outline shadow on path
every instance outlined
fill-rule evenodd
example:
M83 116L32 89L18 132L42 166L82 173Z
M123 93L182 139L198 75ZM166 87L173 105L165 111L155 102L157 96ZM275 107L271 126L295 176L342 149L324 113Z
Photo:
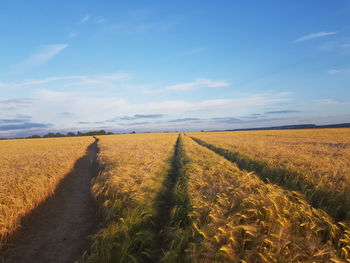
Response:
M95 142L88 147L85 155L76 162L72 170L62 181L57 188L54 194L48 198L24 219L23 227L11 237L12 243L4 254L4 262L9 263L27 263L31 262L40 263L72 263L80 258L83 252L89 248L90 243L88 236L97 230L98 221L98 211L97 206L91 194L91 179L97 175L98 169L96 158L98 150L97 141L99 140L95 138Z

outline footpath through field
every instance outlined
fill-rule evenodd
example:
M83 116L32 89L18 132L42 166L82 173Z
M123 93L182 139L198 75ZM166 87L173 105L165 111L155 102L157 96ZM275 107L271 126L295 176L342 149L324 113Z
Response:
M89 245L88 236L95 231L98 223L97 208L91 194L91 179L96 175L97 171L95 164L97 149L97 141L96 141L88 147L86 155L77 161L73 169L63 180L56 190L54 195L50 197L42 204L26 219L23 228L17 233L12 245L5 253L4 262L9 263L27 263L31 262L42 263L54 262L61 263L69 263L79 259L84 250L88 249Z

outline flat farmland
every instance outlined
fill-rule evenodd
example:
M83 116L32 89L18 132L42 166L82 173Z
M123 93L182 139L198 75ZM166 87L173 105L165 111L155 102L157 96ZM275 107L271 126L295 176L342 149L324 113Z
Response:
M93 142L93 138L83 137L78 138L68 138L40 139L32 140L28 139L22 140L6 140L0 141L0 168L0 241L2 241L10 234L18 228L20 224L20 218L28 213L32 210L40 203L53 193L58 184L73 167L74 163L85 154L87 146Z
M89 241L77 250L80 254L74 259L82 263L104 262L252 262L350 262L350 225L348 211L349 141L350 129L316 129L310 130L180 133L162 133L128 134L97 136L95 143L91 137L68 138L60 140L22 140L1 142L10 145L22 141L23 150L12 163L25 164L39 152L38 148L25 156L35 141L36 146L52 144L51 151L57 155L56 159L66 163L66 167L77 171L78 178L89 171L93 171L93 176L86 179L89 186L83 191L93 197L100 215L97 221L92 220L93 213L85 214L76 206L77 214L71 209L66 212L80 225L90 222L90 230L77 237L81 239L88 237ZM34 172L42 179L34 183L40 189L51 182L50 173L42 174L46 167L40 167L30 173L16 173L16 177L28 180ZM97 148L89 160L95 165L85 163L78 169L77 161L93 146ZM64 195L70 204L80 196L69 196L68 186L65 191L50 191L51 196ZM75 244L62 242L60 253L55 258L66 258L64 248ZM10 196L10 187L3 184L3 196ZM51 167L59 164L50 161L53 157L46 155ZM9 155L9 149L2 148L3 155ZM12 260L7 262L29 262L25 259L21 261ZM71 232L78 225L71 224ZM36 262L50 262L39 258ZM38 228L38 232L49 232ZM63 177L69 177L60 170ZM12 167L7 159L7 167ZM68 149L72 151L59 154ZM23 228L32 228L29 224ZM46 249L36 255L45 253Z
M350 220L350 129L320 129L298 130L254 131L199 133L190 134L195 138L200 139L202 144L208 146L223 156L236 162L241 168L256 172L264 179L280 185L287 189L301 191L313 205L328 210L335 218Z

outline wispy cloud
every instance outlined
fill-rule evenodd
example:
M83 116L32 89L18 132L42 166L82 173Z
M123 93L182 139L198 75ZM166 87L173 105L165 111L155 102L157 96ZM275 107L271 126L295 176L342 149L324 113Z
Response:
M51 45L44 45L40 46L38 50L33 54L23 61L13 66L12 69L14 71L21 71L36 68L46 63L51 59L57 55L63 50L67 48L70 45L66 44L55 44Z
M218 117L216 118L212 118L209 120L215 123L219 123L234 124L245 124L258 123L265 122L278 121L283 119L281 118L264 118L266 117L249 120L246 120L238 118L232 117Z
M345 73L350 73L350 68L345 68L341 69L332 69L327 71L328 74L332 74Z
M42 123L32 122L30 116L20 115L16 115L14 118L0 119L0 131L20 130L36 128L44 128L52 126L50 125L52 124Z
M121 120L129 120L146 119L154 119L161 118L165 116L164 114L136 114L132 116L125 116L118 118Z
M84 86L92 85L102 87L112 86L115 82L123 80L127 80L131 77L128 73L119 72L113 73L101 75L93 75L89 76L85 75L60 76L51 77L42 79L26 79L22 81L13 83L3 83L5 82L0 83L0 88L14 88L29 87L34 86L36 87L40 85L49 83L54 84L60 84L61 87Z
M133 12L129 14L123 19L118 22L111 23L107 24L104 28L104 32L117 34L124 35L134 35L150 33L161 33L166 32L178 24L183 20L182 17L176 16L172 16L159 20L159 16L152 16L153 12L145 11L146 12Z
M28 98L15 98L13 99L0 99L0 104L11 105L15 104L16 105L27 105L32 104L33 100L34 99Z
M84 24L90 20L91 16L90 15L86 15L77 23L80 24Z
M76 37L77 35L77 33L75 32L71 32L68 36L69 39L72 39Z
M195 121L199 121L202 119L198 118L181 118L177 119L169 120L168 122L172 123L176 123L181 122L179 123L183 122L187 122L192 121L190 122Z
M24 122L26 123L21 123L17 124L17 123L13 124L9 124L1 125L0 123L0 131L18 130L21 130L35 128L46 128L52 126L51 124L42 123Z
M278 110L276 111L268 111L264 113L267 114L283 114L298 113L302 111L294 110Z
M210 111L232 109L240 109L243 107L256 107L263 106L272 105L285 102L290 100L290 93L280 93L275 95L263 94L257 94L245 97L237 98L207 100L196 102L192 102L181 100L170 100L158 102L152 102L147 105L148 108L154 111L159 112L173 113L174 111L179 113L189 111Z
M196 88L210 88L227 87L231 85L228 82L224 81L215 81L207 79L201 78L199 78L192 82L190 82L177 84L165 87L165 90L178 91L183 91L190 90Z
M143 125L147 125L151 123L149 122L130 122L132 123L124 124L125 125L130 126L128 125L134 126Z
M331 32L322 32L312 33L298 38L293 41L296 42L301 42L314 39L320 38L333 35L337 33L338 32L333 31Z
M325 105L341 105L350 104L350 102L346 101L339 100L333 99L323 99L325 100L321 100L317 101L318 104Z
M101 18L98 18L94 21L96 25L97 24L104 24L108 21L104 18L100 17Z

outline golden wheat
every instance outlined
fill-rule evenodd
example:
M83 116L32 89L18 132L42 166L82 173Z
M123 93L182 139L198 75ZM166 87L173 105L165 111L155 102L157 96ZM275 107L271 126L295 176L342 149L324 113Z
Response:
M268 168L285 169L298 175L287 178L284 184L288 186L296 186L314 202L320 207L324 207L337 217L350 219L350 129L321 129L299 130L244 131L238 132L193 133L191 135L217 147L223 148L232 152L238 152L242 157L263 162L264 169Z
M178 134L173 133L167 134L138 134L103 136L99 136L99 142L100 152L98 158L101 169L99 176L95 180L93 186L93 192L99 202L107 225L94 237L93 252L85 260L89 262L108 262L112 259L116 262L126 262L148 260L152 257L151 252L154 235L152 231L152 216L154 216L154 200L161 187L170 165L169 160Z
M338 224L323 211L312 208L299 193L285 190L276 185L264 183L260 178L253 174L241 170L234 164L226 160L205 147L200 146L188 137L184 135L184 153L187 160L183 170L188 178L188 189L193 209L190 215L193 222L193 227L203 239L202 243L197 245L191 252L195 262L335 262L350 261L349 255L350 243L348 228L344 223L344 228Z
M9 140L0 141L0 245L1 246L8 235L18 228L21 217L27 214L46 198L51 195L60 181L72 168L76 160L83 156L88 145L94 141L91 137L80 137L76 138L33 139Z

